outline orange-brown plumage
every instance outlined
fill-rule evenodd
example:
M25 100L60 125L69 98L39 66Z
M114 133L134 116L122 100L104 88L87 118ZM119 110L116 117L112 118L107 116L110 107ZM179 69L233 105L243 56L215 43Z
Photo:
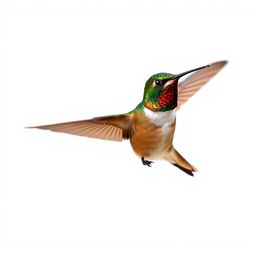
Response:
M134 129L134 134L130 141L133 149L139 157L144 157L150 159L161 159L164 155L171 147L175 129L175 120L172 124L165 128L156 125L149 120L146 116L144 111L138 111L132 116Z

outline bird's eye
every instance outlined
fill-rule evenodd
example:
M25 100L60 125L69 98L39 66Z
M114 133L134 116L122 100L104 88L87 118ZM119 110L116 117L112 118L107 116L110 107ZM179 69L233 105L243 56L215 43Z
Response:
M157 79L156 81L155 79L155 85L157 86L161 86L162 85L162 81Z

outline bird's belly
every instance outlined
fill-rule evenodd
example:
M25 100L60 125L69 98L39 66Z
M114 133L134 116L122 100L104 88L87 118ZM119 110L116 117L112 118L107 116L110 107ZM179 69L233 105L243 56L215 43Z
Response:
M175 127L175 121L172 125L166 126L156 126L150 123L148 123L137 129L136 130L132 139L131 140L131 144L136 154L140 157L144 157L147 159L162 159L170 148L172 144Z

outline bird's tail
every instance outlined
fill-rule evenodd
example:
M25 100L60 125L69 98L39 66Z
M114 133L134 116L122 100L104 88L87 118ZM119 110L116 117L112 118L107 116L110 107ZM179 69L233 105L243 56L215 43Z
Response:
M172 149L168 153L165 158L165 160L166 160L183 171L189 175L194 176L193 173L194 172L198 171L195 167L190 164L173 146Z

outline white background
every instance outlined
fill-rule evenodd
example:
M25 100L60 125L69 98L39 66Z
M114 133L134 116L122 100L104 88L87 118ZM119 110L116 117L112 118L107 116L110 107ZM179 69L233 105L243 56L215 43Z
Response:
M256 193L255 138L255 44L255 8L252 1L136 1L98 0L94 1L64 0L2 0L0 18L1 31L0 86L1 153L0 188L0 255L255 255L256 217L255 198ZM163 72L178 73L222 59L228 59L230 63L177 113L177 126L174 145L199 171L193 179L168 163L159 161L150 168L143 166L126 141L121 143L96 140L39 130L23 129L28 126L91 118L97 116L127 112L134 108L141 100L145 81L154 73Z

